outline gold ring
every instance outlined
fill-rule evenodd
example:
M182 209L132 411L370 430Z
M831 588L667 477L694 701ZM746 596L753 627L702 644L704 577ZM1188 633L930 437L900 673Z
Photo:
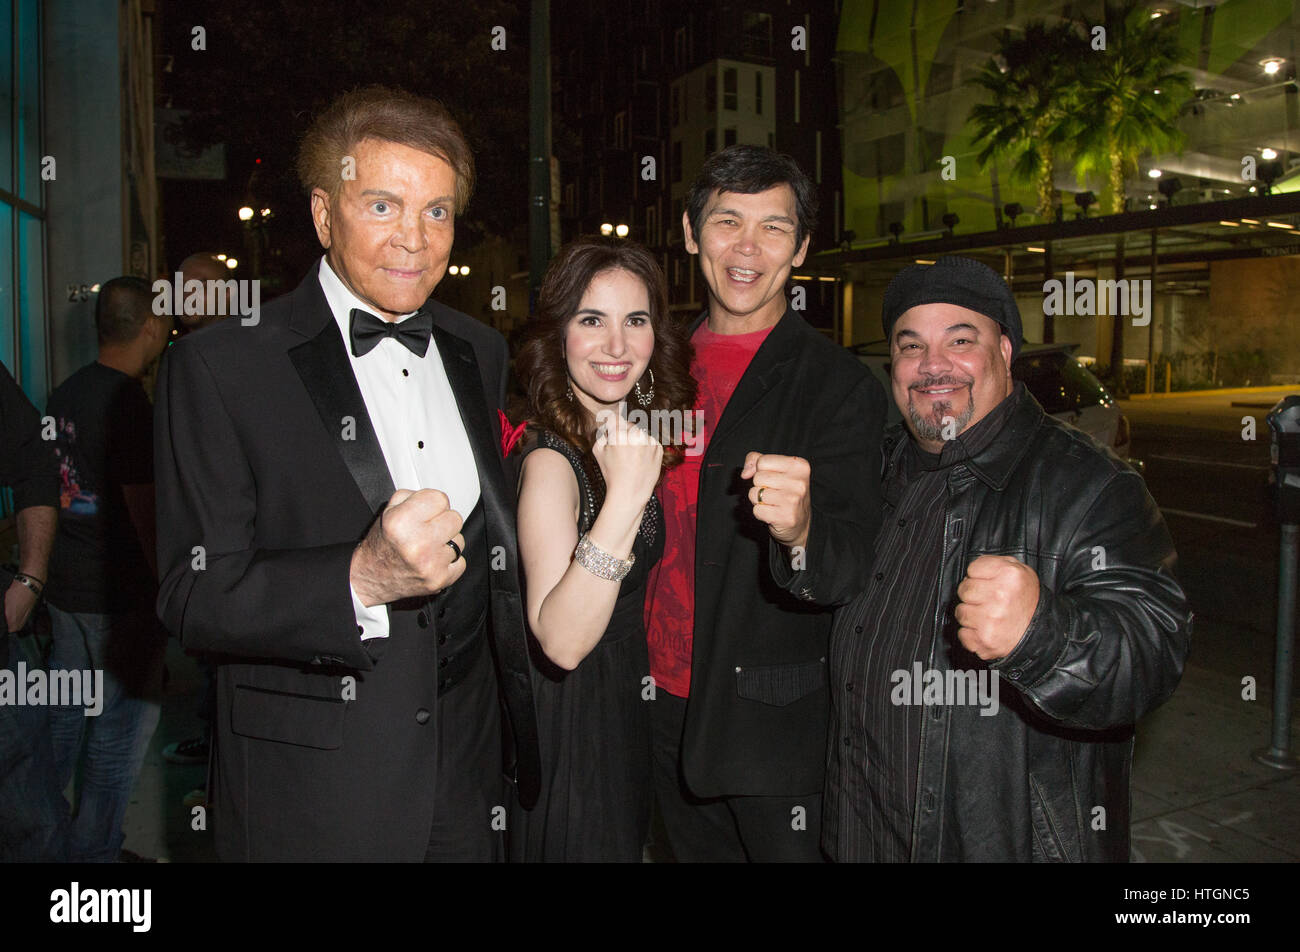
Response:
M760 487L758 493L757 500L758 504L763 504L763 494L765 487Z

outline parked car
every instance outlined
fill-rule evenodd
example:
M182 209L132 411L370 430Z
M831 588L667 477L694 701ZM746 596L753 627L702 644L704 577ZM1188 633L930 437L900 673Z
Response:
M1112 450L1141 473L1143 463L1130 457L1131 442L1129 422L1106 387L1081 363L1071 355L1077 345L1034 343L1025 342L1012 366L1012 378L1022 382L1047 413L1081 430ZM880 381L889 400L888 424L901 422L901 413L893 403L890 376L890 355L888 341L879 341L854 345L850 349Z

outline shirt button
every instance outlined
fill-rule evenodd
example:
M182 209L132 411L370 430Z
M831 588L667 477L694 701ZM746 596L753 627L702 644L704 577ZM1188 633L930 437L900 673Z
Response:
M449 637L445 634L439 635L438 642L437 642L439 646L445 645Z
M855 633L861 634L863 631L863 626L859 625L855 628Z
M1008 678L1014 681L1021 679L1022 671L1018 668L1013 668L1008 670L1007 674Z
M364 634L364 630L363 626L359 625L357 627L357 631L359 635L360 635Z
M417 442L418 449L419 448L424 448L424 440L423 442L422 440Z
M422 725L428 722L431 716L430 712L426 709L422 708L416 711L415 718L416 722Z
M844 742L846 746L850 746L852 743L852 737L848 735L844 735Z
M438 618L441 619L445 617L446 613L446 608L444 604L439 607L438 614Z
M402 369L401 374L405 377L409 376L409 371L406 369Z
M875 576L875 581L883 581L884 577L883 573L878 572Z
M422 610L417 613L416 620L419 627L423 628L427 628L429 623L428 615Z
M897 524L899 528L903 528L906 523L906 519L899 519Z
M846 691L851 693L854 689L854 684L852 681L848 681L845 685Z
M449 662L453 656L450 656L439 659L439 667L446 667Z

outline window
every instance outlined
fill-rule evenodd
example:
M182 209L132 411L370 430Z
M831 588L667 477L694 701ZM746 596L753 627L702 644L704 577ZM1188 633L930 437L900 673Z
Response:
M705 131L704 146L705 157L713 154L717 149L716 130L711 128Z
M767 144L769 148L775 148L774 137L774 133L768 131L767 138Z
M755 112L758 116L763 114L763 75L761 71L755 71Z
M767 13L747 12L742 15L741 39L743 53L748 56L771 58L773 49L772 30L772 16Z
M734 128L728 128L724 130L724 147L728 147L736 144L737 140L737 130Z
M675 85L671 88L670 95L670 117L671 127L675 128L680 125L681 121L680 108L681 110L681 89L680 85Z
M734 68L728 68L723 71L723 109L731 111L738 110L738 71Z
M652 247L661 244L658 233L657 207L653 205L648 205L644 211L644 238L646 244Z
M565 184L563 190L563 201L565 214L571 216L575 216L579 213L576 204L576 188L575 183L571 182Z
M7 28L0 42L0 174L0 358L37 408L44 406L47 394L46 349L46 308L44 236L46 214L42 181L41 117L42 113L40 0L15 0L0 5L0 20Z
M717 79L715 70L708 70L705 76L705 100L706 112L710 114L715 113L717 106L717 92L716 85Z
M627 116L626 111L620 111L613 116L613 137L612 144L615 149L623 149L627 147Z
M679 66L684 65L687 59L686 27L679 27L674 32L674 65Z
M682 181L682 144L681 140L676 140L672 146L672 182L678 182Z

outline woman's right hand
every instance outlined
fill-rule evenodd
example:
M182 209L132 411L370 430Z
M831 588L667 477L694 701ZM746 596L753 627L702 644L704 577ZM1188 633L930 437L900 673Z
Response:
M606 485L606 500L617 499L642 507L648 502L660 477L663 452L663 446L642 428L629 422L616 411L603 410L597 415L598 429L592 452L599 466Z

